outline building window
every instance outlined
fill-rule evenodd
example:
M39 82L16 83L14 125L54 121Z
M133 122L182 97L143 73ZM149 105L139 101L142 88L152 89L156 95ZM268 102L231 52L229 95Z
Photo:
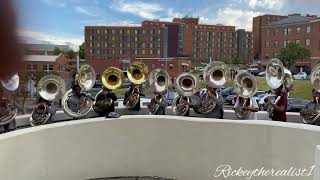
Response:
M27 70L30 71L36 71L37 69L37 65L35 64L27 64Z
M279 30L275 30L274 32L274 36L278 36L279 34Z
M279 45L279 42L280 41L276 40L274 42L274 46L276 49Z
M146 34L146 30L142 30L142 34Z
M295 43L300 46L301 42L300 40L295 40Z
M310 33L311 31L311 26L307 26L307 33Z
M142 50L142 54L145 54L145 50Z
M157 29L158 34L162 33L161 32L160 28L158 31Z
M120 32L118 33L123 34L123 30L122 29L118 31Z
M134 31L134 34L138 34L138 30L136 28Z
M46 71L53 71L53 65L47 64L45 65L43 65L43 70Z
M283 47L287 47L290 42L290 40L284 40L283 43Z
M121 48L119 51L119 54L123 54L123 50Z
M145 43L142 43L142 46L140 47L145 48Z
M309 47L311 43L310 39L306 39L306 47Z
M119 43L119 47L123 47L123 43Z
M149 40L151 41L155 41L154 40L153 36L150 36Z
M151 43L149 44L150 48L153 48L153 43Z
M157 50L157 54L160 55L160 50ZM320 40L319 42L319 48L320 46Z
M130 42L129 44L128 42L126 47L130 48Z
M153 51L151 50L149 50L149 54L152 55L153 53Z
M283 35L286 35L284 36L288 35L288 28L284 28L286 29L283 29Z
M130 30L127 30L127 34L129 35L130 34Z
M266 36L269 37L270 35L270 30L267 30L266 32Z
M265 48L270 48L270 42L268 41L266 42L265 43Z
M301 34L301 27L297 27L296 30L296 34Z
M269 58L269 53L266 53L265 55L265 59L269 59L270 57Z

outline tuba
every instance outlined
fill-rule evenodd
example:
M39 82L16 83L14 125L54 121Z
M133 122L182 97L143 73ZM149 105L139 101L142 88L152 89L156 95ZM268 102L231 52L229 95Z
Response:
M283 83L283 89L289 97L290 92L293 91L293 80L291 72L283 66L282 62L279 59L275 58L269 61L266 67L266 80L268 84L272 89L276 89L280 87ZM271 107L267 109L270 119L273 115L273 110L275 110ZM279 95L275 101L275 105L279 101L281 97Z
M223 86L229 79L229 67L224 63L220 61L216 61L207 65L204 70L203 75L204 80L207 84L209 86L215 88L219 88ZM213 98L212 98L208 96L208 92L206 91L201 97L196 108L197 108L196 112L197 111L203 114L207 114L211 112L216 106L216 103ZM216 91L215 96L219 99L219 95Z
M316 104L314 107L314 109L305 109L300 112L300 116L301 116L304 123L309 124L313 124L320 119L320 106L318 97L316 97ZM320 92L320 63L313 68L313 69L310 75L310 79L313 89L317 91L318 92Z
M71 89L67 91L63 97L62 102L62 108L65 113L71 117L75 118L79 118L83 117L89 113L92 108L94 101L92 97L88 94L86 92L82 94L81 93L80 102L85 102L85 105L81 107L76 111L71 110L68 105L68 102L69 98L73 96L73 94L72 89ZM96 78L96 75L94 70L92 66L86 64L81 66L77 75L76 76L76 80L83 91L88 91L94 86Z
M165 70L161 69L154 69L149 75L149 82L150 86L153 91L154 92L161 93L162 95L166 94L167 90L171 83L170 82L169 74ZM148 105L148 108L152 114L156 114L158 111L160 106L152 100L151 101ZM154 99L159 99L160 103L163 99L161 98L160 100L159 98L156 94L155 96Z
M45 76L40 79L37 86L37 90L40 96L44 99L48 101L54 101L62 98L66 90L65 84L63 79L59 76L51 74ZM50 112L48 112L49 105L46 105L40 104L36 106L32 112L30 119L30 122L31 126L35 126L42 125L46 124L49 119L52 115Z
M136 84L138 85L143 83L147 80L148 72L148 66L141 62L134 62L129 65L127 73L128 77L132 83ZM126 108L129 110L133 109L139 102L140 95L138 92L137 94L138 88L136 88L132 91L131 95L130 93L127 100L125 103Z
M189 96L192 96L196 90L197 90L199 85L198 80L193 74L189 73L181 73L177 78L175 82L175 88L178 94L174 99L172 105L173 110L173 114L178 116L182 116L186 115L190 107L187 105L180 105L178 101L179 100L183 97L183 96L188 98L188 102L190 102L190 100Z
M123 84L124 80L124 73L119 69L115 67L108 67L103 73L101 77L101 81L103 86L109 89L116 89L120 87ZM107 108L111 106L113 102L113 100L109 98L104 99L106 100L98 101L100 102L95 101L93 108L96 112L98 112L102 111ZM95 98L96 100L97 98L97 97L102 91L103 90L99 91Z
M235 110L235 114L238 119L247 119L248 116L250 112L248 111L243 110L242 108L245 107L249 100L251 106L252 101L250 98L255 95L255 94L257 91L257 84L255 79L253 75L248 72L244 72L237 75L234 80L234 89L237 95L243 98L245 98L245 100L240 103L239 106L240 108Z
M9 99L2 97L0 97L0 125L4 125L10 123L15 118L18 113L18 109L14 103L14 102ZM19 76L16 74L9 79L7 80L1 80L1 84L2 84L4 88L10 91L16 91L19 86Z

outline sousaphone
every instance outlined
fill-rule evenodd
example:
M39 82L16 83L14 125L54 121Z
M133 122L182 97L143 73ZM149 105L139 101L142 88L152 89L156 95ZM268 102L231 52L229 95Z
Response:
M13 101L7 98L3 97L1 97L0 102L0 125L5 125L11 122L16 117L18 113L18 109ZM19 85L19 76L16 74L6 80L1 80L1 83L4 88L12 92L18 89Z
M80 102L85 102L85 105L83 106L76 112L73 111L69 108L68 103L69 98L73 95L72 90L73 89L68 90L63 97L62 102L62 108L67 115L74 118L81 118L87 115L91 110L94 103L94 99L87 94L87 90L88 91L94 86L96 79L96 75L94 70L92 66L86 64L81 66L77 75L76 76L76 81L79 85L80 86L82 91L83 91L82 95L80 99Z
M42 98L48 101L54 101L58 100L62 98L66 90L65 84L63 79L59 76L51 74L43 77L39 80L37 87L37 91ZM50 106L46 104L44 105L40 104L36 106L36 107L32 112L31 114L30 121L31 126L35 126L42 125L46 124L49 119L52 115L51 113L46 110L51 107L48 107Z

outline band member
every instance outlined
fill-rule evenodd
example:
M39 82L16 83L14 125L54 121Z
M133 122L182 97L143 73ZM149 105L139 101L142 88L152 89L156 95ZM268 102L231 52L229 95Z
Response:
M112 90L105 87L103 87L102 90L102 92L97 95L96 102L94 109L99 115L100 116L104 116L108 117L109 113L115 111L115 106L114 102L117 101L117 97L112 91Z
M143 94L141 90L133 83L131 81L130 86L127 92L125 93L124 98L123 104L125 105L128 101L129 100L129 96L135 93L138 93L140 95L139 98L138 103L131 109L129 110L140 111L140 96L145 96L145 94Z
M34 108L34 112L37 114L45 114L49 113L51 114L47 122L47 124L53 123L53 121L52 117L56 112L56 110L53 105L52 102L50 102L41 97L39 97L37 101L36 107ZM47 112L44 112L45 111Z
M239 95L234 106L234 111L240 111L238 110L248 111L249 113L246 119L249 120L257 120L257 118L256 111L257 113L259 108L256 99L253 97L248 98L244 98L240 96Z
M0 125L0 134L3 133L9 132L15 130L16 128L16 120L15 119L11 120L9 123L2 125ZM1 101L1 99L5 97L5 96L9 96L8 95L7 93L6 95L2 87L0 87L0 115L2 116L6 115L8 110L7 105L6 103ZM15 101L12 102L16 104L14 105L18 105L15 103Z
M182 102L189 106L194 108L197 113L199 111L194 107L205 106L208 102L208 100L206 100L205 96L208 96L208 98L212 98L216 105L207 115L210 117L219 119L223 119L223 113L224 115L223 106L223 100L222 96L218 93L217 92L217 88L214 88L207 85L206 87L207 91L201 95L201 96L198 101L194 102L190 103L192 102L182 101Z
M180 96L177 100L178 104L177 102L177 106L182 106L187 105L189 104L185 102L190 102L191 105L192 103L191 98L186 96ZM184 116L189 116L189 109L192 107L189 107L189 108Z
M320 123L317 116L319 115L317 113L320 109L320 93L314 89L312 91L313 100L306 104L303 110L301 110L300 115L303 116L307 116L307 117L302 117L304 118L308 118L308 124L310 120L310 124L316 124L318 125ZM312 114L311 118L308 117L308 116L310 113Z
M68 106L72 112L78 112L81 108L86 106L87 104L87 102L82 100L85 96L86 97L94 99L91 96L81 93L81 87L77 84L72 86L72 94L67 101Z
M165 115L165 110L168 105L168 103L163 95L163 93L158 92L154 92L155 95L153 99L152 97L151 104L154 104L159 105L159 106L155 112L152 112L153 114L158 115Z
M266 104L266 106L273 109L271 115L271 119L274 121L281 121L286 122L287 120L286 111L288 102L288 98L287 97L286 92L284 92L283 84L278 88L273 90L273 92L276 96L276 99L274 103L269 99L269 100Z

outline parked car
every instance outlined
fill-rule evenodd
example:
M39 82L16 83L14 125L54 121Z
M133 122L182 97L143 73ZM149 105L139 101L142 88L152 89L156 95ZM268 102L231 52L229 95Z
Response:
M306 72L300 72L298 73L294 75L293 74L293 79L296 80L307 80L308 78L308 74L307 76Z
M233 87L228 87L230 88L226 88L222 90L221 95L224 99L225 98L233 93L235 93Z
M304 110L305 105L309 103L310 101L302 99L294 98L289 98L288 101L287 111L290 112L300 112L303 108Z
M151 102L151 98L147 97L141 97L140 100L140 107L143 108L147 108L147 105ZM124 100L122 97L120 100L119 98L116 102L115 100L115 107L120 108L125 108L124 104L123 106L123 100Z
M235 94L237 93L233 92L225 98L225 102L230 105L232 105L236 102L234 102L234 97L237 95Z
M265 77L266 73L265 71L261 71L263 72L259 72L257 75L257 76L264 77Z
M273 94L265 94L259 99L258 103L259 109L260 111L264 111L267 110L265 106L265 104L268 100L269 96L271 99L271 101L275 101L275 96L277 95Z

